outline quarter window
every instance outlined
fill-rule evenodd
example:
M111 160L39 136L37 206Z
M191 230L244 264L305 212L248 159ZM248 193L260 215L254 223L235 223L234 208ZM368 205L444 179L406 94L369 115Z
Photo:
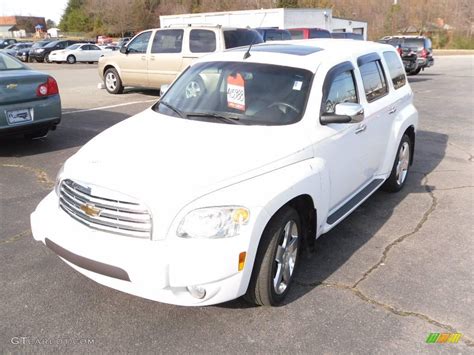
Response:
M149 40L151 36L151 32L150 31L139 34L137 37L136 36L133 40L127 47L129 53L146 53L148 45Z
M331 84L330 89L324 104L324 113L335 113L335 107L337 104L346 102L353 103L358 103L357 93L353 73L350 69L341 73L336 76Z
M388 91L386 80L381 66L380 60L375 60L361 65L359 68L361 73L362 78L365 92L366 96L368 102L372 102L385 95Z
M216 49L216 37L215 32L208 30L203 30L198 29L194 30L191 30L190 35L190 51L194 53L201 53L214 52Z
M394 88L397 89L405 85L406 81L405 71L397 53L391 51L389 52L384 52L384 58L387 64L391 79L393 83Z
M181 28L176 30L162 30L156 31L153 42L151 52L154 53L180 53L182 49L183 35L184 32Z

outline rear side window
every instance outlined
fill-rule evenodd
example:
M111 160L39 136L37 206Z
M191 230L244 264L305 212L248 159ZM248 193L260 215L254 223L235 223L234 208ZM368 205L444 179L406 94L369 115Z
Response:
M226 49L250 45L251 43L256 44L264 42L262 38L258 32L254 30L242 29L238 29L234 30L224 30L224 40Z
M294 39L304 39L304 31L302 30L289 30L291 35L291 38Z
M386 61L392 82L395 89L398 89L406 84L406 80L405 71L403 66L397 53L390 51L388 51L383 53L385 61Z
M352 70L348 70L337 75L332 82L326 99L323 108L323 113L335 113L335 107L337 104L346 102L353 103L358 103L356 87Z
M151 36L151 32L149 31L140 34L132 40L127 47L128 50L130 54L137 53L146 53L148 45L149 40Z
M190 33L190 51L194 53L199 53L214 52L216 49L216 36L214 31L197 29L193 29Z
M365 92L366 96L368 102L372 102L385 95L388 91L386 80L379 60L374 60L361 65L359 68L361 73L362 78Z
M183 36L184 32L182 29L177 29L175 30L162 30L156 31L153 41L151 52L154 53L180 53L182 49Z
M311 28L309 37L312 38L331 38L330 32L317 29L312 29Z

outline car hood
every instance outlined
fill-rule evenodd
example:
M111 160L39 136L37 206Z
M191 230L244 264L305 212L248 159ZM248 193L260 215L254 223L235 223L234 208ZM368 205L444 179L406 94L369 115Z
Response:
M149 109L112 127L98 135L66 162L64 176L89 185L97 185L138 198L145 203L161 210L164 214L174 206L178 210L192 201L208 193L296 162L311 158L313 153L307 137L301 126L297 124L285 126L255 126L213 123L183 119L162 115Z

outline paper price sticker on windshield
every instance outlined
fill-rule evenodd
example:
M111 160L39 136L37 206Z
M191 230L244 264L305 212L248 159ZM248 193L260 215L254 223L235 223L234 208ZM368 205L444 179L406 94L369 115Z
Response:
M245 85L244 80L241 74L238 73L234 76L230 74L227 78L227 104L229 108L233 108L238 110L245 111Z

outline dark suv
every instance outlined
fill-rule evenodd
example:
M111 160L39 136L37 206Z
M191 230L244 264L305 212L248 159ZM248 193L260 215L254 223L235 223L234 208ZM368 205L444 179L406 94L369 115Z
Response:
M427 37L423 36L386 36L380 40L384 42L392 45L395 47L400 48L404 52L411 51L417 54L417 69L409 74L415 75L426 68L430 67L434 65L434 60L433 55L432 44L431 40Z
M57 41L53 41L49 43L43 47L30 50L29 56L30 60L34 60L40 62L46 61L50 64L49 55L52 51L57 50L64 49L69 46L76 43L80 43L79 41L69 40L59 40Z

